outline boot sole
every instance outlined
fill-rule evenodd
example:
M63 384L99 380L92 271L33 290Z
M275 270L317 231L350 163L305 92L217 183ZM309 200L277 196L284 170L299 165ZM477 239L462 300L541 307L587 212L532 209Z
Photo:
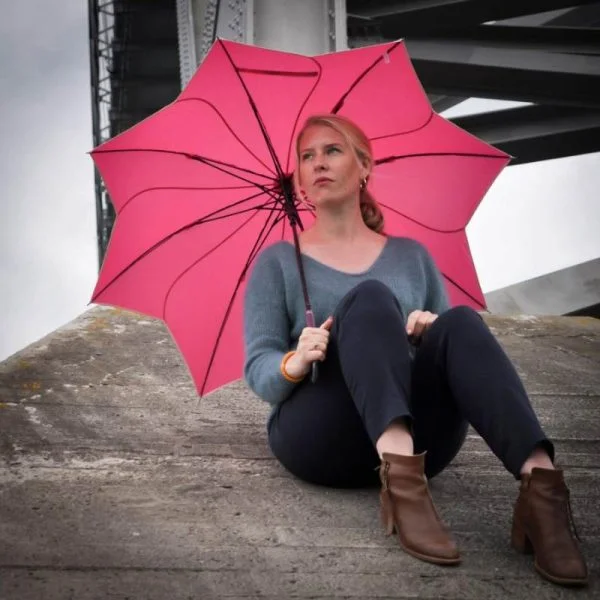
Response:
M460 556L453 558L447 558L424 555L409 548L403 543L398 526L395 523L391 518L391 514L386 514L381 504L381 517L386 533L388 536L396 534L400 547L408 554L416 558L425 562L442 566L455 566L460 564L461 560Z
M571 586L575 587L586 586L588 583L588 578L567 579L554 576L546 572L538 565L537 560L534 560L534 567L539 574L546 579L554 583L567 586Z
M522 554L534 556L534 568L542 577L553 583L568 586L578 587L579 586L586 586L588 583L588 578L564 578L553 576L542 569L539 565L535 556L533 545L525 533L513 524L513 533L511 541L511 544L516 551Z
M401 548L408 554L416 558L428 563L435 564L441 566L454 566L459 565L461 561L461 557L455 558L442 558L429 556L421 554L412 550L408 548L400 542Z
M400 547L408 554L422 561L442 566L455 566L460 564L461 560L460 556L455 558L447 558L425 555L408 548L402 541L398 528L394 523L388 531L388 535L396 534Z

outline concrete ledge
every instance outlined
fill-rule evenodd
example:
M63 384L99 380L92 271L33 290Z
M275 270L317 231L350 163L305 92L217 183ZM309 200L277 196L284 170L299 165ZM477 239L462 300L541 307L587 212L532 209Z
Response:
M567 598L574 594L541 580L533 571L531 558L517 555L509 546L510 516L518 487L473 431L453 465L431 483L438 508L457 536L464 559L459 569L445 569L414 560L399 549L395 540L384 537L378 521L377 490L345 491L317 488L294 479L271 458L263 426L268 408L238 381L198 402L190 378L164 325L132 313L96 306L74 322L0 364L0 498L0 597L4 600L122 598L164 599L333 598ZM576 522L592 574L591 587L576 594L585 598L599 597L600 539L600 321L580 317L484 317L517 366L547 433L555 440L560 464L566 468Z
M600 316L598 312L600 305L600 258L536 277L498 290L486 293L485 297L488 308L493 314L567 314L584 311L586 315Z

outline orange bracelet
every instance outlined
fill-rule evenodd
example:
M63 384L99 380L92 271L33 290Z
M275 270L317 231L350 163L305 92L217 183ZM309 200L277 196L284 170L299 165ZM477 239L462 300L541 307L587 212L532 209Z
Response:
M295 354L295 351L291 351L283 356L280 366L280 370L284 378L288 381L293 383L297 383L303 380L305 376L303 376L296 378L289 375L286 370L286 364L290 357Z

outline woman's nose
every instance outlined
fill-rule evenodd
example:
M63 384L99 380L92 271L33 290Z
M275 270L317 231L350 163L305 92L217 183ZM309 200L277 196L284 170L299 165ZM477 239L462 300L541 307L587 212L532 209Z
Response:
M325 157L317 157L314 163L314 167L315 171L321 171L327 169L327 163Z

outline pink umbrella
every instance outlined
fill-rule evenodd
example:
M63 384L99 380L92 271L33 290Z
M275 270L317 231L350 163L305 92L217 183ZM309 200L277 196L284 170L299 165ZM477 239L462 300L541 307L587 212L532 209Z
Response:
M307 57L218 40L184 91L172 104L92 151L92 155L106 185L118 216L91 302L120 306L164 320L184 357L200 396L242 376L243 358L242 302L246 275L259 250L282 238L297 242L297 229L310 225L314 216L296 201L292 184L294 137L307 116L317 113L336 113L353 119L370 137L377 162L368 185L385 212L386 234L407 236L419 240L428 248L446 279L451 302L481 308L485 306L464 229L488 189L510 158L434 113L401 41L315 57ZM308 325L314 324L304 283ZM298 253L299 276L304 280L302 262Z

